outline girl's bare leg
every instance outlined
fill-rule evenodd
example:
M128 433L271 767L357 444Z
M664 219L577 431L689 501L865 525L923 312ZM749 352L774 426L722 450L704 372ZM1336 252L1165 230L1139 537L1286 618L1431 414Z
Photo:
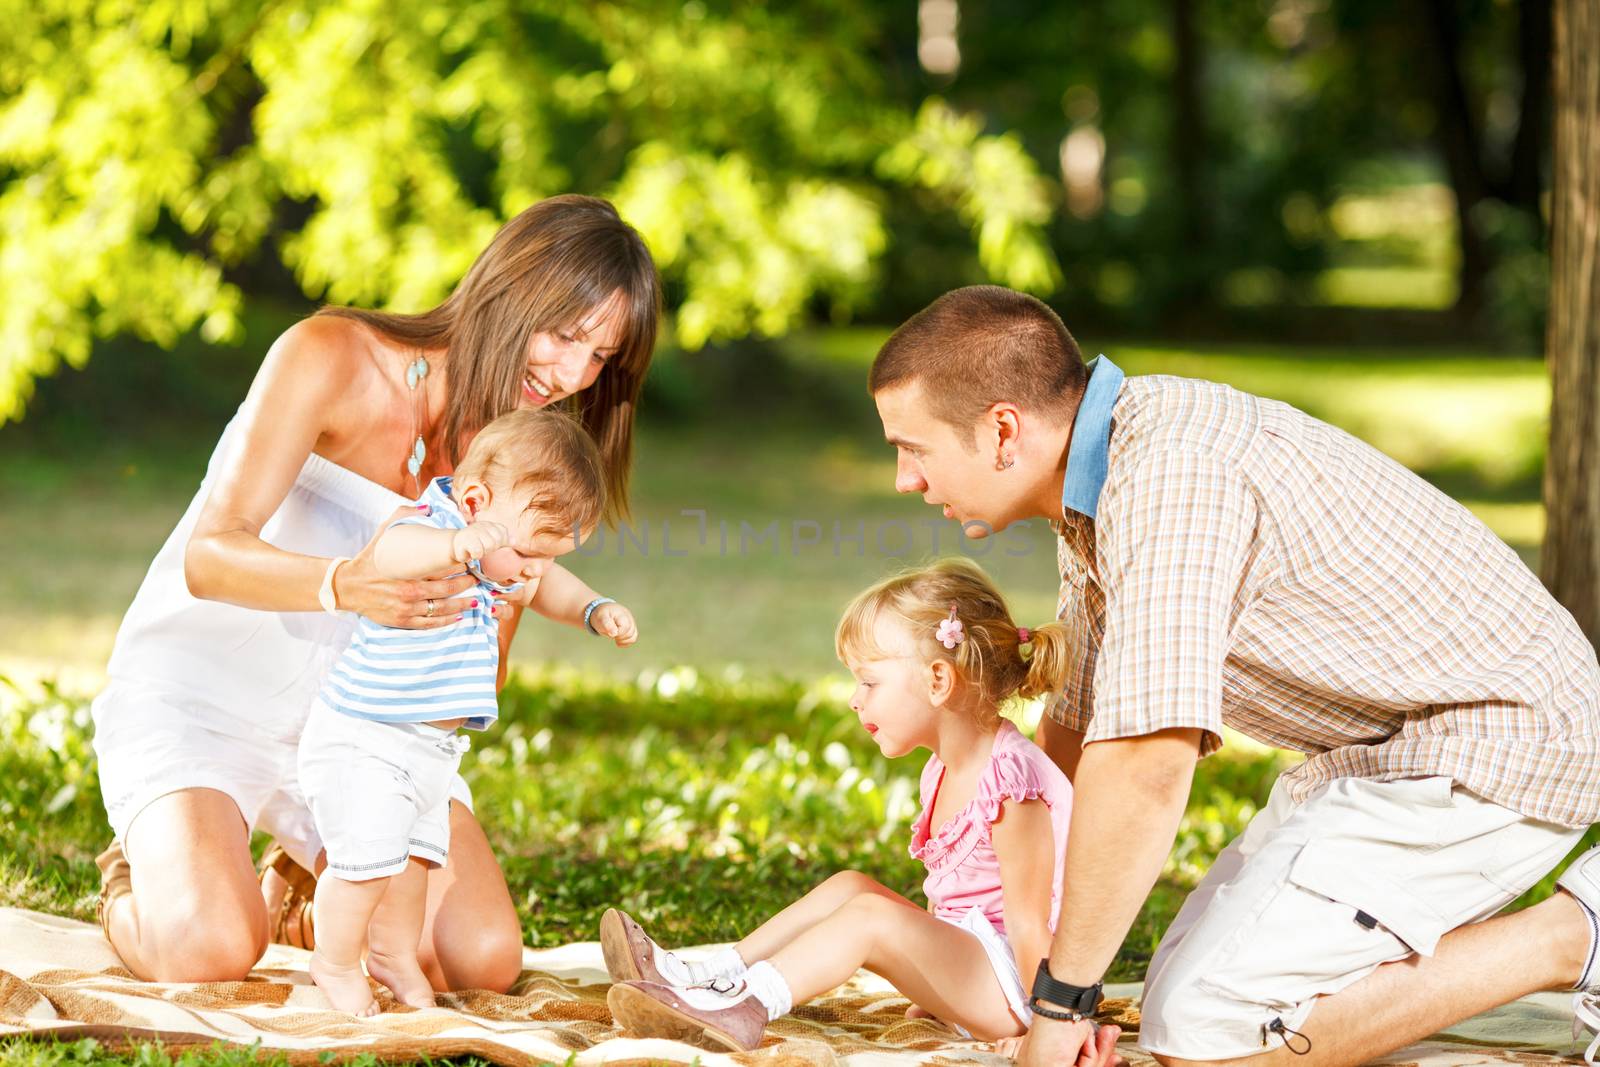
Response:
M314 902L316 942L309 968L312 977L336 1009L362 1016L376 1015L378 1009L362 966L362 954L371 920L392 878L379 878L355 883L325 874L318 882Z
M1012 1013L982 945L974 935L936 918L908 902L877 894L861 893L800 934L769 959L784 978L797 1005L841 985L863 966L886 979L906 996L941 1019L961 1025L979 1039L994 1040L1021 1034L1025 1029Z
M418 951L422 935L427 891L428 868L414 857L408 863L405 871L391 878L368 927L367 969L371 976L389 989L400 1002L417 1007L435 1006L433 989L418 963Z
M870 877L855 871L845 871L832 876L738 942L735 948L747 965L770 958L801 935L832 915L851 900L863 895L875 896L897 902L916 911L921 911L917 906Z

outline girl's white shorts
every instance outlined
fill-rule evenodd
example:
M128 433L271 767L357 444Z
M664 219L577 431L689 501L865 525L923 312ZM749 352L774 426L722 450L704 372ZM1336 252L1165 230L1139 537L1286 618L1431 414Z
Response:
M982 945L1012 1013L1024 1026L1031 1025L1033 1014L1028 1005L1028 993L1024 990L1018 966L1008 938L994 927L979 907L968 908L959 920L940 916L945 921L974 935ZM972 1035L958 1025L957 1030L967 1037Z

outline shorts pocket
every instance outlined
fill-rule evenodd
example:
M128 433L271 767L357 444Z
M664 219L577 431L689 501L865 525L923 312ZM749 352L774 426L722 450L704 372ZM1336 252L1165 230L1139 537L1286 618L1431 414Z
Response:
M1443 922L1407 899L1400 888L1362 870L1370 858L1339 843L1316 842L1303 846L1263 906L1243 915L1225 946L1211 958L1197 962L1194 977L1198 987L1208 995L1251 1007L1252 1026L1267 1026L1275 1016L1294 1022L1305 1003L1344 988L1382 964L1407 957L1424 944L1430 948L1444 932Z
M1350 909L1352 922L1369 930L1381 925L1414 952L1431 956L1440 938L1454 926L1418 897L1415 891L1375 870L1371 853L1339 841L1307 843L1291 867L1287 878L1292 885Z

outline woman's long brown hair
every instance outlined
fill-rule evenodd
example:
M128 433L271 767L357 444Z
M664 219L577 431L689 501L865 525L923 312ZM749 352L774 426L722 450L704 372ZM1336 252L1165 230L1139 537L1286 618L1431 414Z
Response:
M596 441L605 465L607 495L606 518L612 524L627 516L634 416L641 386L653 352L661 308L661 286L656 267L642 238L605 199L565 194L531 205L504 225L444 302L427 312L408 314L329 306L317 313L358 320L391 340L421 349L446 348L447 399L440 438L450 463L457 463L466 440L496 417L518 407L529 345L535 333L573 328L616 293L622 293L623 341L591 386L566 402Z

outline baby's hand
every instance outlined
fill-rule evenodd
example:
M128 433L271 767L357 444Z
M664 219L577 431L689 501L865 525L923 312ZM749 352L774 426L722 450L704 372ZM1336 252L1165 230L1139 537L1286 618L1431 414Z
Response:
M455 532L451 542L451 555L453 560L460 563L478 560L490 552L509 545L510 538L509 533L503 525L489 520L480 520Z
M627 647L636 642L638 634L637 627L632 613L625 606L613 602L600 605L593 612L590 619L590 625L597 634L612 638L618 647Z

